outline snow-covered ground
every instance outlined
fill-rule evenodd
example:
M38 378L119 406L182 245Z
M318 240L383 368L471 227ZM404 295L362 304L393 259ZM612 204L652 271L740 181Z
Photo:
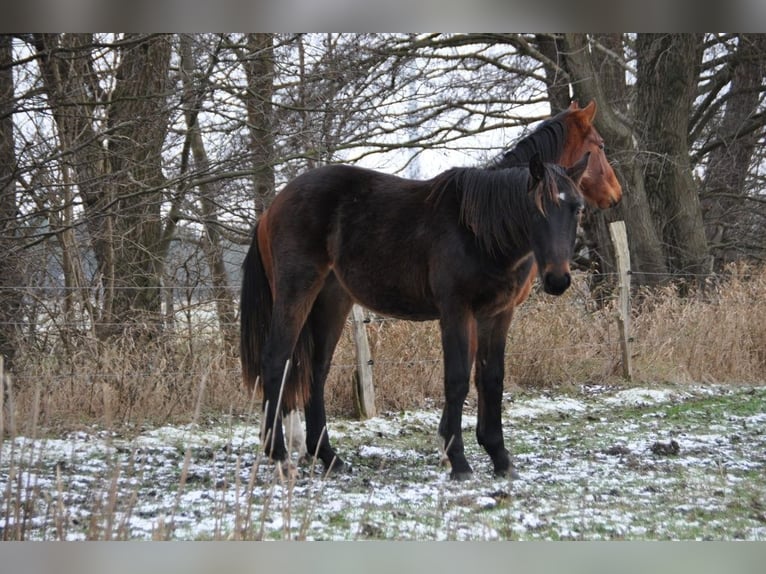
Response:
M130 438L102 430L72 433L62 438L4 440L0 454L0 538L15 539L356 539L474 540L515 539L766 539L766 389L735 386L682 386L662 388L619 388L585 387L567 394L507 394L504 401L506 438L522 478L512 481L492 477L489 458L474 441L475 411L467 404L464 418L467 453L476 473L470 481L450 482L436 435L440 410L391 413L366 421L330 420L330 435L337 449L355 468L351 474L324 479L305 462L280 477L274 466L258 456L258 420L220 420L185 426L148 429Z

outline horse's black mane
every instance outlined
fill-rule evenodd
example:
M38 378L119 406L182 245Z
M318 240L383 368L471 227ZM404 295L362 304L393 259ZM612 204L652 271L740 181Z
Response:
M492 161L488 167L492 169L500 169L517 166L526 166L534 153L539 153L544 162L556 162L562 155L566 138L566 123L563 118L568 114L570 110L565 110L541 123L536 129L522 139L512 148L505 151Z
M464 168L452 168L433 178L429 201L435 205L441 202L448 192L454 193L459 206L460 222L473 232L482 250L491 255L509 255L516 249L528 242L528 232L531 219L535 211L542 209L543 200L546 196L553 202L558 202L557 170L562 171L557 165L544 164L544 178L532 191L533 180L527 167L516 167L500 169Z

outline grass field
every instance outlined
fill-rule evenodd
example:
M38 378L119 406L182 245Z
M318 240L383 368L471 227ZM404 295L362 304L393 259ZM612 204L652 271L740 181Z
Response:
M394 412L364 422L335 420L330 431L334 442L355 468L351 474L325 480L309 463L299 464L280 478L274 466L257 456L257 418L225 417L188 425L135 430L130 436L96 430L72 432L58 439L19 437L3 444L0 478L2 538L44 540L127 539L472 540L583 540L624 539L765 540L766 528L766 387L685 385L674 387L605 388L584 386L564 394L526 392L505 398L504 407L507 431L521 478L515 481L493 478L488 457L471 439L467 440L468 456L475 469L474 479L458 483L448 480L436 437L437 409ZM471 405L465 420L467 433L476 422Z
M374 320L367 326L373 355L378 418L353 421L353 346L347 334L340 343L328 382L329 432L340 454L355 466L352 474L326 480L306 463L280 477L258 455L259 407L242 391L235 343L220 341L212 329L178 331L146 346L130 339L105 342L76 334L44 347L29 345L5 381L0 420L0 540L209 539L764 539L766 503L766 271L743 268L682 299L672 287L636 294L633 309L633 383L620 379L620 354L613 301L596 301L581 276L566 295L555 300L536 293L517 313L510 332L506 357L505 433L522 478L515 482L492 478L488 458L474 442L475 392L469 394L464 418L467 452L476 476L465 484L449 482L436 435L443 391L437 324Z

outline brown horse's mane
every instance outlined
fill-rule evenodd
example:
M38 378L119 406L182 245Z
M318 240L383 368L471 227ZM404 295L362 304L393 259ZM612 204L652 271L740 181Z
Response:
M459 221L474 234L481 249L490 255L508 256L515 250L529 242L528 236L531 220L536 210L544 213L545 200L555 203L559 201L556 171L563 173L563 169L551 164L544 164L544 178L540 181L535 181L528 168L517 167L501 169L463 168L452 168L433 178L428 201L436 207L445 200L448 193L454 194L459 206Z
M557 162L563 153L567 134L566 116L572 112L569 110L565 110L544 121L533 131L524 137L512 148L503 152L489 163L488 169L500 169L517 166L526 166L534 153L539 153L544 162Z

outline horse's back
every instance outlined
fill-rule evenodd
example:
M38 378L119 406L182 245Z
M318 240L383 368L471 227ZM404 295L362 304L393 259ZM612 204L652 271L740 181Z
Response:
M369 169L345 164L332 164L311 169L302 173L289 182L277 196L275 203L280 200L294 202L300 200L324 201L328 202L365 194L369 192L376 187L394 187L408 180Z
M396 187L398 182L406 180L364 168L342 164L334 164L311 169L302 173L289 182L276 196L266 215L280 227L296 227L306 233L321 229L326 231L328 227L338 220L340 208L349 205L358 205L377 190Z
M293 179L278 195L266 215L272 235L271 244L276 258L288 261L291 268L304 264L319 268L331 268L344 287L355 300L383 314L417 319L436 318L436 313L428 284L429 265L433 247L433 234L438 226L426 203L431 183L403 178L359 167L344 165L331 165L310 170Z

